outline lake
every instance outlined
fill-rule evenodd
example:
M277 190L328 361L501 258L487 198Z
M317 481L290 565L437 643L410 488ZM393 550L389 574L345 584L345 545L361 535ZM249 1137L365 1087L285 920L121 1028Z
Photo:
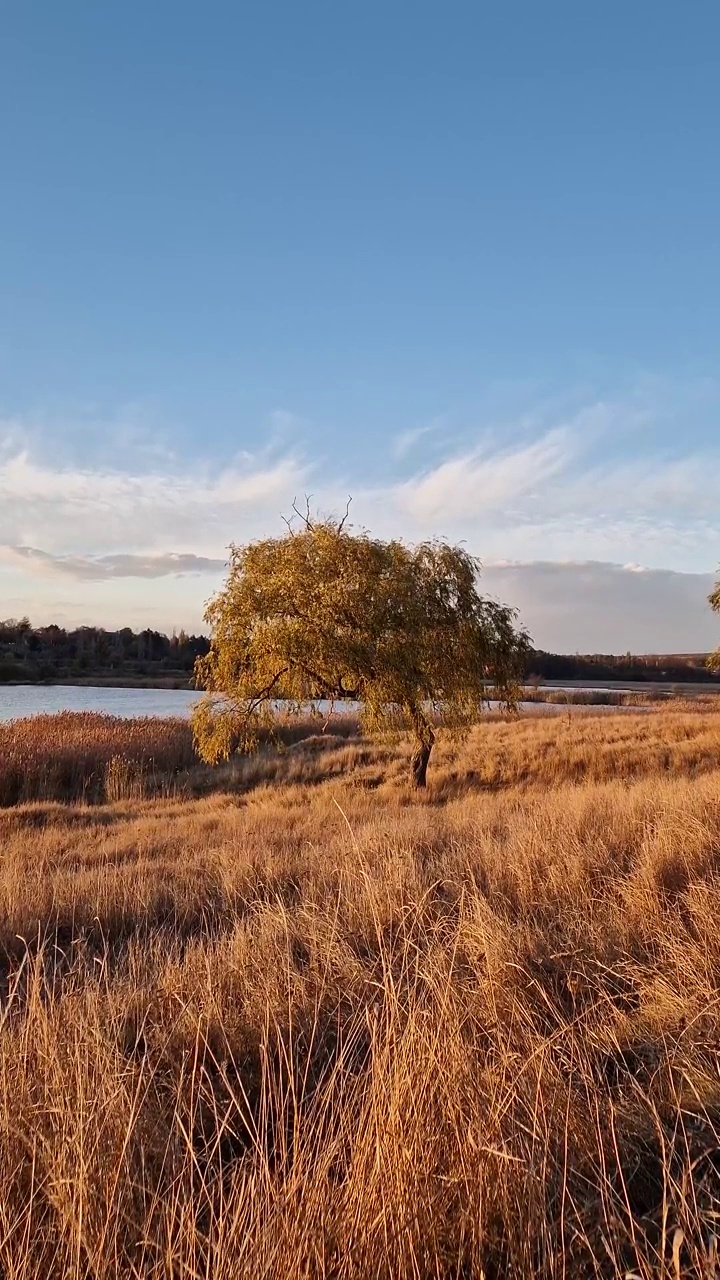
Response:
M132 719L143 716L164 717L189 717L192 708L201 695L196 691L171 689L125 688L53 685L17 685L13 686L0 686L0 722L42 714L51 714L63 711L90 712L107 714Z
M131 719L145 716L162 717L189 717L193 707L202 695L193 690L99 687L62 685L15 685L0 687L0 722L42 714L52 714L65 711L102 713ZM556 703L523 702L519 709L532 714L566 713L584 708ZM618 710L618 707L596 706L592 709L597 712Z

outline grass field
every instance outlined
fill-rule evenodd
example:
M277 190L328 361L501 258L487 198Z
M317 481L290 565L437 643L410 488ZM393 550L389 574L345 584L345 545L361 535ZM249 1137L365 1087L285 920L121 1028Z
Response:
M720 1270L720 712L702 704L635 714L591 711L485 723L461 743L441 739L431 762L427 795L407 787L409 742L362 742L348 720L326 734L285 731L283 746L211 771L191 763L186 727L153 722L127 727L99 719L0 729L0 1199L1 1280L334 1278L667 1277L710 1277ZM66 772L53 763L64 743Z

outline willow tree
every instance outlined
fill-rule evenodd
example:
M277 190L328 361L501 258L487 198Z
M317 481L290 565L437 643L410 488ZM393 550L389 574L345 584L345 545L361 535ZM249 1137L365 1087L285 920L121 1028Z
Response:
M211 763L256 746L262 729L271 724L279 699L297 711L319 701L360 703L363 726L370 732L403 723L413 734L412 778L417 787L424 787L438 714L447 726L463 726L475 719L489 696L513 707L529 639L516 624L516 611L478 594L479 563L462 548L437 541L410 546L400 541L380 541L346 527L345 520L311 520L308 514L283 536L231 547L227 582L207 606L205 617L211 631L210 651L195 664L196 683L208 693L196 709L192 725L200 757Z
M709 597L709 602L713 610L720 613L720 578L719 578L714 590ZM709 664L712 669L720 671L720 647L710 657Z

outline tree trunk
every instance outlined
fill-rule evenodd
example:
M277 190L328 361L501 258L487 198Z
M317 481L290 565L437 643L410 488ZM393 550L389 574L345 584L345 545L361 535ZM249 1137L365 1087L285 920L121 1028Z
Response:
M418 788L424 788L426 784L427 767L435 740L435 732L432 724L421 707L414 703L406 703L403 708L405 715L415 731L416 746L411 759L411 769L414 786Z
M426 785L427 768L432 748L432 742L419 741L416 749L413 754L411 762L413 781L416 788L424 788Z

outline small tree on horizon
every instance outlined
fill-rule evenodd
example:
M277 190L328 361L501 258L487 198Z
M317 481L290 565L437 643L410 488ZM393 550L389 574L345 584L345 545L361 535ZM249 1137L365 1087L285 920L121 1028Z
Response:
M709 595L709 603L714 611L720 613L720 578L719 578L712 593ZM711 669L720 671L720 646L714 653L710 655L709 662Z
M286 700L294 711L320 700L359 702L364 728L371 732L390 725L405 725L414 734L413 784L424 788L428 763L435 738L435 712L440 711L445 725L458 728L475 720L490 695L513 708L530 641L512 608L481 596L477 588L480 563L462 548L437 541L410 546L398 540L384 542L350 530L345 519L311 519L309 511L282 536L231 547L227 582L207 606L205 617L211 632L210 651L195 664L196 682L208 692L193 714L194 735L199 756L211 764L257 745L261 730L272 725L276 700Z

